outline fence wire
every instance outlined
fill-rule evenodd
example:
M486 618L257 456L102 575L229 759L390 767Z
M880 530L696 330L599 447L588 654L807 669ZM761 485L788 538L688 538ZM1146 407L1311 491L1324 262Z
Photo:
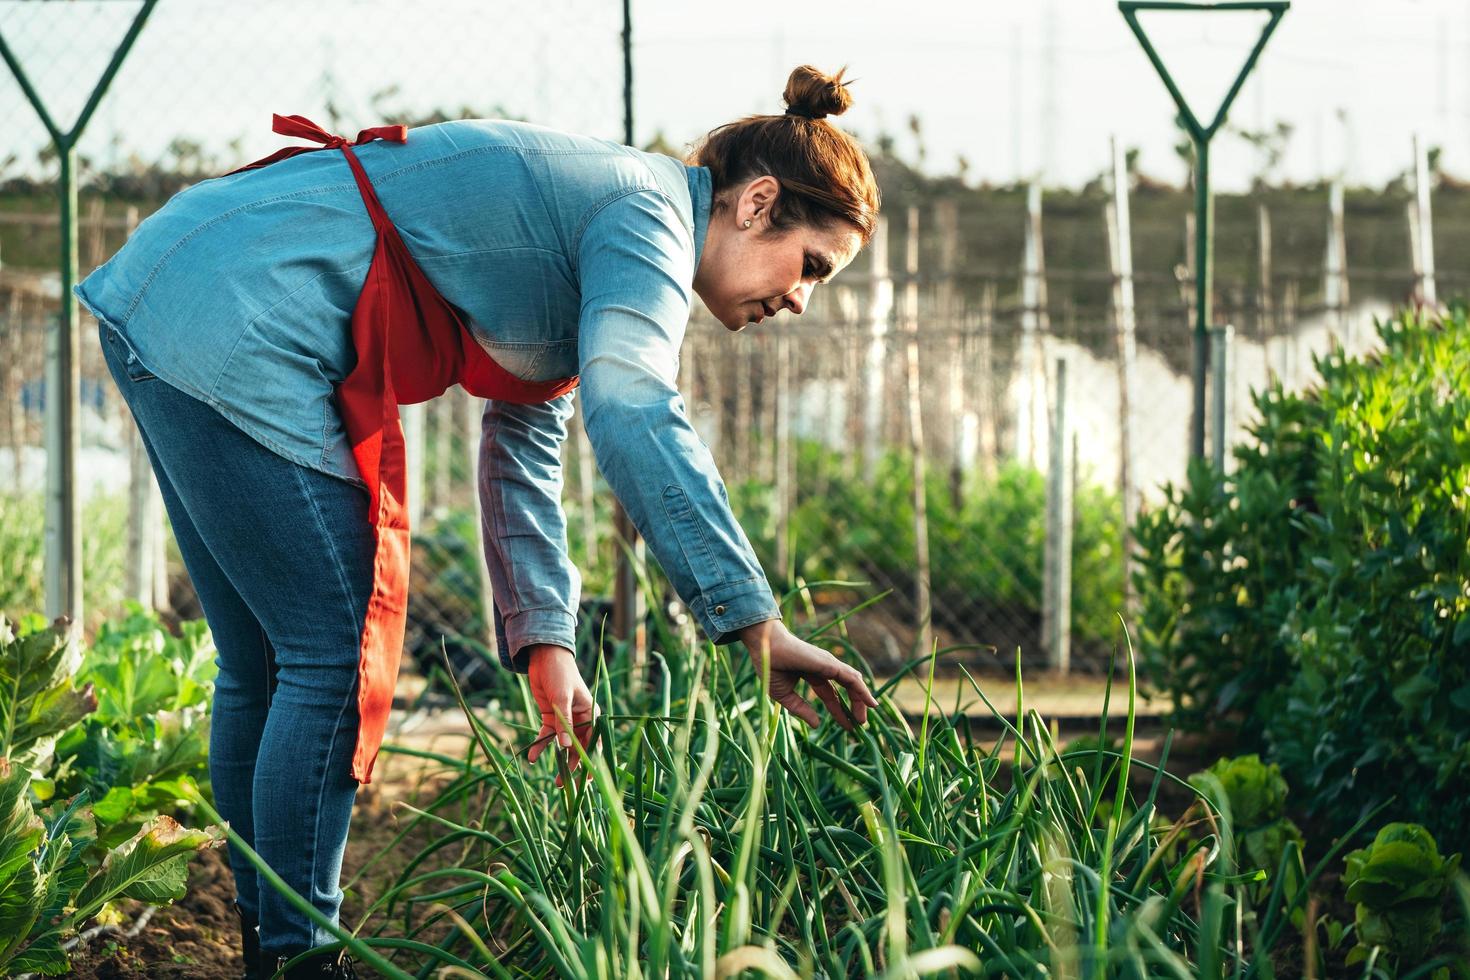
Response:
M1021 653L1030 664L1048 662L1047 609L1069 593L1071 666L1096 670L1120 642L1115 613L1128 607L1123 553L1122 396L1128 401L1135 507L1157 506L1164 484L1184 481L1191 409L1187 194L1141 191L1134 226L1137 359L1125 383L1102 190L1048 196L1031 254L1025 189L964 189L923 199L884 187L890 226L885 274L871 247L797 318L788 313L734 335L696 308L681 355L680 381L690 419L717 459L734 507L779 595L795 589L794 616L824 621L881 592L889 594L845 624L856 646L881 670L932 648L966 647L972 662ZM237 5L202 1L158 8L82 143L81 275L107 259L139 220L184 185L271 152L270 111L302 113L335 130L471 116L509 116L612 139L622 134L621 4L523 3L496 5L440 0L411 8L379 0ZM1278 377L1290 389L1310 382L1313 359L1336 341L1361 352L1374 344L1372 322L1415 289L1401 192L1349 197L1342 290L1330 291L1322 265L1325 198L1265 192L1220 201L1216 312L1235 329L1228 376L1228 442L1242 438L1252 418L1248 395ZM0 607L10 612L42 608L45 344L58 312L56 167L39 122L15 85L0 85L0 124L13 136L0 179ZM464 674L495 669L473 478L483 404L457 389L406 414L416 515L407 649L428 663L444 645ZM171 539L145 531L162 520L156 496L128 491L147 462L84 316L81 402L85 575L89 628L133 596L183 617L202 614ZM130 20L134 4L2 4L4 33L63 121L79 109L87 85ZM583 627L596 630L607 611L618 556L610 497L577 420L563 450L570 553L584 575ZM1470 241L1464 196L1440 191L1451 218L1435 228L1448 256ZM1048 586L1047 545L1068 526L1069 587ZM372 58L345 58L334 40L346 26L384 41ZM656 573L657 608L683 630L694 628ZM1440 295L1466 289L1465 269L1447 263ZM924 470L922 543L914 490ZM1066 403L1066 431L1053 432L1059 397ZM1053 464L1059 436L1067 463Z

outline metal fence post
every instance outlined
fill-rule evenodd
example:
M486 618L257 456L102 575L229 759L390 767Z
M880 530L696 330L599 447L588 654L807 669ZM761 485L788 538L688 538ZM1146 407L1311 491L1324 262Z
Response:
M158 0L145 0L69 132L58 128L0 31L0 54L50 135L60 162L59 198L61 303L59 314L48 331L45 411L46 423L47 475L45 549L46 614L50 619L64 614L71 619L75 638L84 618L80 503L76 483L76 464L80 446L80 343L78 333L79 309L72 290L77 278L78 260L77 196L78 188L76 147L83 132Z
M1196 459L1204 456L1205 402L1205 384L1208 332L1211 319L1213 204L1209 181L1209 149L1212 138L1225 121L1230 107L1268 40L1290 4L1284 0L1253 2L1171 2L1167 0L1120 0L1119 9L1153 65L1179 110L1180 118L1191 138L1195 153L1195 230L1196 238L1194 360L1194 407L1191 432L1191 453ZM1140 11L1187 11L1205 13L1219 11L1260 11L1268 14L1269 18L1261 34L1209 124L1205 126L1192 110L1137 19Z

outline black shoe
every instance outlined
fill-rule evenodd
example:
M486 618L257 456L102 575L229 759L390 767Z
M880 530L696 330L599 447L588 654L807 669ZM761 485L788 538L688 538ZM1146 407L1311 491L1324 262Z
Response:
M232 903L240 919L241 945L244 968L241 980L261 980L262 976L261 970L262 962L258 931L258 920L244 911L237 903Z
M333 950L310 956L287 969L281 976L287 980L315 980L320 977L324 980L358 980L352 957L346 954L345 950ZM300 952L279 955L276 959L272 971L280 971L287 962Z

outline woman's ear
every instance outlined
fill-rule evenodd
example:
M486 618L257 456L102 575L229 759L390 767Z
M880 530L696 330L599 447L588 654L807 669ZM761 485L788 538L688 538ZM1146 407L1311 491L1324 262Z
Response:
M768 225L772 208L780 195L780 183L769 174L753 178L742 191L738 200L735 214L737 226L753 228L763 225Z

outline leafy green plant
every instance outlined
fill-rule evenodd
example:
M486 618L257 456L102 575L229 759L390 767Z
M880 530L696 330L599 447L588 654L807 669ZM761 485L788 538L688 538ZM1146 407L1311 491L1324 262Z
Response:
M1288 787L1277 764L1263 764L1258 754L1250 754L1235 758L1221 758L1207 770L1188 776L1188 782L1216 802L1220 809L1231 814L1238 863L1248 869L1264 871L1263 880L1252 887L1252 895L1258 902L1270 891L1269 883L1283 871L1284 894L1291 899L1300 889L1306 872L1300 855L1305 842L1297 825L1284 814ZM1286 860L1288 842L1296 844L1292 859Z
M21 622L19 635L5 614L0 614L0 758L38 768L48 765L56 737L95 709L98 702L89 683L78 689L72 681L81 655L78 645L71 640L69 621L62 617L48 626L40 616L28 617Z
M1403 967L1418 965L1427 955L1441 933L1442 908L1462 855L1441 857L1434 837L1422 826L1410 823L1391 823L1380 829L1369 847L1353 851L1345 856L1346 872L1342 878L1348 900L1354 903L1358 944L1349 954L1349 963L1366 960L1372 947L1382 947Z
M208 784L209 704L216 670L214 644L205 621L183 622L178 637L171 634L153 612L129 601L122 616L104 623L82 660L77 676L95 695L96 710L55 739L53 770L48 773L56 793L65 798L83 792L95 803L92 810L101 843L115 846L133 836L158 813L173 811L190 797L185 788L193 782Z
M1175 722L1191 729L1232 732L1243 749L1264 751L1300 793L1308 813L1337 831L1392 796L1388 817L1419 820L1442 837L1461 840L1470 830L1470 647L1470 509L1466 505L1470 474L1470 326L1462 305L1441 318L1409 311L1377 325L1383 351L1363 359L1350 358L1339 349L1314 360L1321 381L1309 392L1294 395L1275 384L1252 397L1259 415L1246 442L1233 448L1234 469L1223 475L1202 461L1191 466L1185 487L1166 487L1166 501L1137 522L1140 650L1149 684L1171 696Z
M185 894L188 858L197 851L225 843L217 828L188 831L167 815L158 815L114 850L98 842L83 796L64 806L57 804L44 819L33 810L27 791L30 774L0 758L0 976L30 971L53 976L68 972L71 964L61 942L110 902L129 897L153 904L166 904Z

